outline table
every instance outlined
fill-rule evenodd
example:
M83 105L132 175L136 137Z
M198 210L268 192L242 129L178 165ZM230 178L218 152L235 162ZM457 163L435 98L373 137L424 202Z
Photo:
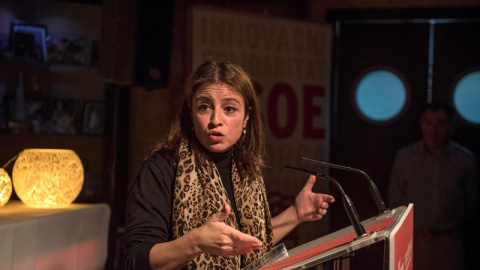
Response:
M103 269L105 265L107 256L109 222L110 218L110 209L108 205L103 203L93 204L73 204L67 207L58 209L41 209L31 208L19 201L11 201L0 209L0 270L49 270L53 269L72 270L81 270L86 269L90 270Z

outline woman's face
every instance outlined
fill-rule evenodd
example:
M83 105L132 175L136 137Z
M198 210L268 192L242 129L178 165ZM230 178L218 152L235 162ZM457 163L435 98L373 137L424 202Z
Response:
M241 94L228 85L215 83L201 86L196 92L193 97L192 104L192 118L195 134L201 145L211 152L218 153L226 152L232 148L237 141L241 138L243 129L246 125L249 118L245 111L245 103Z

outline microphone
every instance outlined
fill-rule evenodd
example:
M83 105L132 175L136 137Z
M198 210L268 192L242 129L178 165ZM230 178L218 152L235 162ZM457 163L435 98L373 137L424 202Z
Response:
M375 202L380 214L385 213L391 211L386 206L375 184L371 179L364 171L357 169L345 166L333 164L321 161L311 159L302 157L300 159L308 162L329 167L346 171L349 171L358 173L364 176L367 180L369 184L369 189L372 196Z
M339 183L333 178L315 171L311 171L303 168L294 167L286 165L285 168L286 168L306 173L310 175L314 175L331 182L335 185L342 195L344 207L347 213L347 215L357 235L357 239L367 235L363 226L360 221L358 214L353 203L349 197L345 192Z

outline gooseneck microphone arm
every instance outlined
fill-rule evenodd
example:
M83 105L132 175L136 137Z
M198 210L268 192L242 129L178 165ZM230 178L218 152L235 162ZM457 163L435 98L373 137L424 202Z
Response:
M377 187L373 181L371 179L364 171L357 169L345 166L333 164L321 161L311 159L302 157L300 159L311 163L342 170L354 172L358 173L364 176L368 181L369 185L369 189L372 196L380 213L388 212L389 210L386 206L379 192Z
M353 203L349 197L345 192L339 183L333 178L315 171L311 171L306 169L294 167L286 165L285 168L286 168L317 176L333 183L340 192L343 198L343 203L349 219L357 235L357 239L366 235L367 235L363 226L360 222L358 214L353 204Z

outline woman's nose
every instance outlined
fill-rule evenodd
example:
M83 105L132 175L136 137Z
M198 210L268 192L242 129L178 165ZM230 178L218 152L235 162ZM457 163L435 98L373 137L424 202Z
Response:
M210 120L210 124L216 126L220 125L221 121L221 119L220 121L221 117L220 113L216 110L213 110L211 116Z

